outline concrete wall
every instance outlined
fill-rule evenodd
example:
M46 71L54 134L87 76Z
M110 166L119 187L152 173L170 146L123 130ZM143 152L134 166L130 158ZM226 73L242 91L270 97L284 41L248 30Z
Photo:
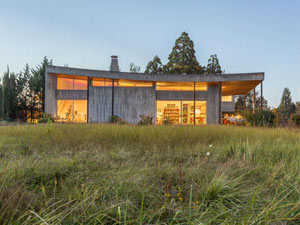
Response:
M111 117L112 113L112 87L92 87L90 84L89 90L88 117L88 122L90 123L109 122L109 118Z
M215 85L213 86L208 86L207 95L206 112L207 124L217 124L219 123L220 113L219 109L220 95L219 90L220 92L219 85Z
M235 112L235 103L234 101L232 102L222 102L222 112Z
M140 119L140 115L145 115L153 117L153 123L155 118L156 110L156 102L155 87L132 87L128 88L124 87L115 87L114 98L114 115L118 115L129 123L138 123Z
M56 99L59 100L73 100L71 99L78 100L86 100L87 98L87 91L85 90L57 90L56 93Z
M45 110L46 114L50 114L54 116L56 116L57 110L56 96L57 82L57 77L49 73L46 73L45 84Z

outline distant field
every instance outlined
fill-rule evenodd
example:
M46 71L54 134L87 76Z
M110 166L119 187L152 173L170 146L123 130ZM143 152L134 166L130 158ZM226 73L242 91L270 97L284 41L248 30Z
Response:
M300 174L300 130L235 127L215 126L200 127L186 126L69 125L48 124L29 126L0 126L0 224L212 224L245 224L300 224Z

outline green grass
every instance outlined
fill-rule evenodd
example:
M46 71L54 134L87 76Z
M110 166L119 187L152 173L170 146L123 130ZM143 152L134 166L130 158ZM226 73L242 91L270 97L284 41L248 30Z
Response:
M10 126L0 127L0 224L208 224L241 224L245 225L260 224L300 224L300 169L300 130L214 126L203 127L181 126L77 125L47 124L31 126Z

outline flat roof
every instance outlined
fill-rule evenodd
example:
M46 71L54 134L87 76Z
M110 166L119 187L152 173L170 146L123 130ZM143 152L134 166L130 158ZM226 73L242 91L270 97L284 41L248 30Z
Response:
M264 80L264 72L246 73L231 73L219 75L211 74L151 74L141 73L121 72L117 72L100 70L96 70L76 68L55 66L46 66L46 73L49 73L59 75L70 75L77 76L101 78L122 79L141 81L166 82L203 82L207 84L207 86L214 85L222 81L222 91L223 95L233 95L246 94L253 89Z

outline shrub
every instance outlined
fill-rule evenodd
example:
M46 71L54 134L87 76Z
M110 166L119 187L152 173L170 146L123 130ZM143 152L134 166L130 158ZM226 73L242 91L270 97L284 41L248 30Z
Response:
M150 116L140 115L141 120L140 120L138 124L141 125L152 125L152 123L153 117Z
M292 119L296 126L300 126L300 114L294 114L293 116L292 114Z
M118 124L126 124L126 121L121 118L117 115L112 115L114 116L111 116L109 120L111 122L109 123Z
M38 123L46 123L52 121L50 122L54 122L54 119L51 117L52 116L45 113L42 113L41 117L38 121Z
M244 118L248 121L251 126L272 126L274 123L275 116L273 112L268 110L259 110L253 113L250 111L245 111L242 113Z

